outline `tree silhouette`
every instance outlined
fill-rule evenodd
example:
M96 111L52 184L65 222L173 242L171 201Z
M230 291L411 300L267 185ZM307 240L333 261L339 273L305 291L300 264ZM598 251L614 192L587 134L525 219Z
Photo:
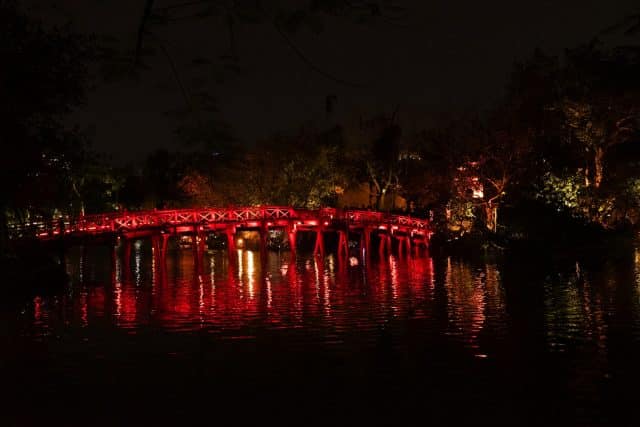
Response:
M46 29L39 23L30 19L20 11L16 1L2 0L0 4L0 26L3 30L0 39L0 57L4 60L0 76L0 143L12 154L3 156L0 160L0 206L2 233L2 241L6 242L7 215L23 220L29 215L36 213L45 217L51 217L56 209L65 209L69 200L73 153L81 149L84 144L83 139L76 130L70 129L62 123L65 116L84 101L88 83L88 64L93 56L93 44L90 38L73 33L67 28Z

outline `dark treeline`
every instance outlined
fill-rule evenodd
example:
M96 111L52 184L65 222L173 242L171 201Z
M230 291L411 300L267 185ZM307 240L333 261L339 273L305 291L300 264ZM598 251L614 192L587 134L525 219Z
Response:
M2 155L1 206L4 242L7 234L7 225L108 211L180 207L276 204L310 208L331 206L367 208L432 216L440 231L460 235L475 229L514 236L532 235L532 224L561 221L607 229L633 228L640 220L640 78L640 48L634 43L638 28L633 19L611 32L623 42L611 43L596 39L556 57L537 50L529 59L514 66L503 101L491 111L451 115L421 129L404 125L402 108L392 106L389 111L359 117L329 128L299 126L250 145L236 140L227 133L209 129L206 120L185 121L176 132L183 144L171 152L161 150L151 153L143 163L121 168L112 167L104 157L92 151L87 136L65 124L68 113L83 103L91 81L91 64L104 60L98 41L63 28L47 28L23 15L12 1L0 1L1 57L5 59L0 78L1 119L0 134L3 147L12 147Z

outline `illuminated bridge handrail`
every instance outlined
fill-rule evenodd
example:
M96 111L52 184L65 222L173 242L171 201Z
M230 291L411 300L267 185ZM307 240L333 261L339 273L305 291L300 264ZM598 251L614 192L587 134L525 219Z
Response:
M334 226L338 223L345 223L352 227L360 227L400 229L407 232L422 234L430 233L429 220L368 210L344 210L333 208L324 208L313 210L279 206L204 208L139 211L126 211L82 216L76 220L62 219L45 222L38 222L25 225L13 225L9 227L10 235L15 238L34 236L44 239L69 234L86 234L117 233L165 227L202 224L237 224L241 226L262 221L270 225L291 222L307 222Z

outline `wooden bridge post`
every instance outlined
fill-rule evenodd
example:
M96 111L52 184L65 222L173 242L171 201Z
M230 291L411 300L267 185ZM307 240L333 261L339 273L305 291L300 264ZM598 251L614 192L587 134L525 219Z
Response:
M381 233L380 235L379 233L380 241L379 250L380 256L385 256L391 253L391 238L390 234L386 233Z
M402 256L409 255L411 251L411 247L410 240L409 236L398 236L397 238L396 236L398 243L398 255L402 257Z
M236 231L235 226L231 225L226 228L225 232L227 240L227 248L229 255L230 259L235 259L236 245L235 237Z
M260 257L261 263L265 264L267 260L268 250L268 241L269 229L267 225L265 220L262 220L261 227L259 232L260 238Z
M162 269L166 269L166 256L168 244L169 234L162 232L160 234L156 234L152 236L152 243L154 254L155 262L158 267Z
M413 253L417 256L420 252L421 247L424 245L424 242L420 239L414 237L412 240L411 244L413 249Z
M152 252L154 260L155 266L159 266L162 261L161 252L162 249L161 238L160 234L153 234L151 237L152 248Z
M168 233L164 233L160 236L162 236L161 249L161 254L163 262L163 267L165 264L166 260L166 256L168 248L168 243L170 236Z
M297 243L297 234L296 229L292 227L289 225L286 230L288 237L289 246L292 257L296 255Z
M369 227L365 227L363 230L364 245L365 253L367 257L370 257L371 249L371 239L372 229Z
M193 241L194 259L197 270L199 273L202 267L204 254L206 243L206 238L205 240L206 235L200 230L196 227L194 227Z
M323 230L319 225L316 229L316 237L314 251L314 256L319 254L324 258L325 251Z
M339 236L337 252L339 257L343 256L347 257L349 252L348 249L348 231L342 230L338 230L338 234Z

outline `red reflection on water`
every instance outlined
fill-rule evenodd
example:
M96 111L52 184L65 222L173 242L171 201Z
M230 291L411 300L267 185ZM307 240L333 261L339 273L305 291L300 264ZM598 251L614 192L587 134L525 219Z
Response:
M152 251L146 254L143 250L135 253L136 258L130 267L134 274L123 271L126 263L109 261L117 271L108 273L112 282L104 285L81 286L81 292L67 296L83 324L101 323L126 328L160 327L169 329L192 330L205 327L220 331L227 331L245 327L288 328L313 325L338 331L354 327L374 327L375 323L401 316L428 317L429 311L423 303L432 299L432 265L429 256L391 256L373 260L361 258L357 262L330 254L326 256L293 256L288 253L269 253L263 262L259 252L238 249L231 260L225 252L206 252L199 266L195 264L191 250L169 252L165 265L159 264Z
M33 302L34 304L34 321L38 322L41 320L42 316L42 301L40 297L35 297Z

